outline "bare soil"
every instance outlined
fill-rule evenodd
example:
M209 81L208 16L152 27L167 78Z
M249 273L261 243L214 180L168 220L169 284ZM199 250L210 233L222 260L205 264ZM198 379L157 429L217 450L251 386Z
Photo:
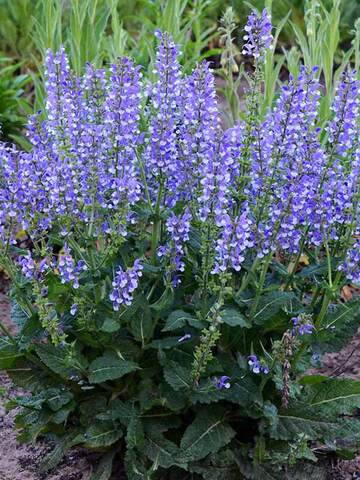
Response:
M98 462L98 457L83 450L75 448L68 453L60 464L52 472L44 474L40 472L40 462L51 449L51 445L42 439L34 444L22 444L17 441L14 426L15 411L7 412L5 406L6 401L5 394L1 395L2 391L6 392L7 399L22 393L19 389L15 388L6 374L0 371L0 480L90 480L91 474ZM335 354L330 354L325 357L320 372L334 376L360 379L360 331L343 350ZM358 456L352 460L329 460L328 471L328 480L360 480L360 450ZM10 320L10 305L7 294L7 281L0 275L0 320L11 330L15 329ZM115 474L114 479L120 480L125 478L123 472L119 470Z

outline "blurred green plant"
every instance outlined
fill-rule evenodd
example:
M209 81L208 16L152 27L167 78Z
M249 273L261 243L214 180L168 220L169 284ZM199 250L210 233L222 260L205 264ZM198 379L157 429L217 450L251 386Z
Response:
M21 144L21 131L25 123L27 114L31 113L32 109L28 101L23 94L26 86L32 78L25 74L17 74L21 67L21 63L13 63L12 59L4 57L0 57L0 139L3 141L15 141Z

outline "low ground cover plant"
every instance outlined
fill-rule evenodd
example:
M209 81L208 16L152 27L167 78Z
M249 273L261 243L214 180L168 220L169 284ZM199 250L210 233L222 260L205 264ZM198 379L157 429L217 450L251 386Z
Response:
M168 34L157 31L158 47L153 80L142 79L141 70L127 57L106 69L96 69L89 63L80 78L71 71L64 50L48 53L46 64L46 113L31 118L28 125L29 153L1 144L0 187L1 263L12 278L13 317L20 331L13 337L2 324L0 367L7 370L14 382L32 393L12 400L8 406L22 406L16 422L24 442L48 434L56 446L44 462L44 469L53 468L69 448L78 444L105 454L93 478L109 479L114 458L123 458L129 480L165 478L247 479L308 478L311 473L320 472L316 452L351 455L360 443L360 422L352 415L360 401L360 382L306 373L320 363L323 352L340 350L358 328L360 303L355 297L343 304L339 298L343 286L360 280L359 182L360 150L359 79L349 65L337 83L331 118L321 129L318 125L321 91L317 68L300 67L300 74L282 87L274 106L261 116L262 75L267 51L272 48L272 25L266 10L250 15L246 28L243 54L254 58L255 68L247 98L247 119L223 131L211 69L203 62L189 74L184 74L177 60L178 49Z

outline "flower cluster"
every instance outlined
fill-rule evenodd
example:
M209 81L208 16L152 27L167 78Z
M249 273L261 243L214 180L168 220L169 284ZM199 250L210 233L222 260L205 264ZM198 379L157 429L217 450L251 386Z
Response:
M214 377L212 380L212 382L216 389L221 390L225 389L229 389L231 387L230 378L229 376L224 376L226 375L219 377Z
M256 374L260 374L261 373L266 375L269 373L269 369L267 365L261 360L260 361L256 355L250 355L248 358L248 364L251 371Z
M71 283L74 289L79 288L79 276L81 272L87 270L87 266L83 259L76 262L75 261L68 246L65 244L63 254L61 254L58 263L58 269L61 280L61 283Z
M253 245L251 237L252 236L251 231L252 222L249 216L249 212L247 207L244 207L242 214L233 220L227 215L215 248L216 252L215 263L214 269L212 271L213 274L218 274L232 268L236 271L240 271L242 263L245 259L245 252Z
M343 264L338 268L344 271L348 280L353 283L360 284L360 239L358 237L348 252L345 260Z
M182 216L177 216L174 214L169 217L166 222L166 229L170 238L169 244L162 246L158 249L158 257L168 257L170 264L168 267L169 272L172 276L172 282L175 287L180 281L176 274L184 271L185 265L183 260L184 252L184 245L189 239L189 235L191 216L190 212L186 211Z
M113 305L114 310L118 311L121 305L128 306L132 303L133 298L132 294L138 286L139 279L142 275L143 267L139 260L135 260L133 267L128 269L124 271L121 266L117 269L115 277L112 283L113 289L109 297Z
M199 64L192 73L185 75L178 59L178 48L168 34L157 32L158 48L154 66L154 79L144 81L139 68L125 57L105 70L87 65L82 76L75 77L63 48L56 53L49 52L46 61L46 111L30 119L27 133L33 149L26 153L4 144L0 145L0 239L8 246L16 242L16 227L28 231L32 241L39 244L56 230L63 242L77 241L115 251L125 242L138 234L137 228L145 218L138 212L146 205L150 228L158 222L152 245L154 257L158 254L165 278L175 286L180 283L179 276L184 270L185 245L192 227L206 238L209 261L207 267L214 276L230 271L235 275L239 273L246 258L270 259L277 250L292 258L305 248L317 248L322 255L336 244L341 246L340 268L350 281L357 281L360 274L358 243L347 245L359 230L360 128L360 83L353 70L345 70L338 82L332 107L333 115L326 127L327 137L318 126L321 90L318 69L301 68L298 76L282 86L275 104L249 133L247 124L242 122L224 131L221 125L212 71L205 62ZM260 16L253 12L248 20L245 52L261 60L272 39L270 18L265 9ZM80 274L85 266L75 252L70 253L66 248L57 265L61 280L78 288ZM112 295L115 307L131 301L126 282L123 296L119 288L128 272L118 270ZM30 279L35 269L30 256L20 260L24 275Z
M315 328L312 322L312 316L310 315L304 314L299 315L299 316L291 318L291 321L293 325L292 333L295 335L297 333L302 336L303 335L309 335L313 333Z
M252 56L257 59L262 57L267 49L271 47L273 38L271 32L272 29L271 18L266 9L265 8L260 16L253 10L248 17L248 21L244 29L246 33L243 38L246 42L243 47L242 54L248 56Z

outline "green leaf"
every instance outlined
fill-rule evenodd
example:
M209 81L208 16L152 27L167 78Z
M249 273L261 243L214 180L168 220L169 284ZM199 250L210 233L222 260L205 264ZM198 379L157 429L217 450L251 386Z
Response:
M65 436L58 440L56 445L54 449L43 459L40 465L40 472L46 472L55 468L60 462L68 450L74 446L79 444L83 442L84 438L83 434L78 430L70 430Z
M326 315L322 323L322 329L310 337L313 342L313 350L319 353L332 352L339 351L342 347L348 343L355 334L359 327L360 317L360 299L355 300L338 305Z
M237 308L233 307L229 307L222 310L220 316L221 314L221 320L225 323L230 326L235 327L249 328L250 324L246 318L241 313Z
M102 356L96 359L90 364L89 371L89 383L100 383L104 382L108 380L112 380L120 378L126 374L134 371L140 368L133 362L124 360L120 358L115 354L111 353L107 353Z
M53 411L57 411L70 402L73 398L73 394L69 391L64 390L64 391L57 389L53 388L55 389L49 389L46 393L46 402Z
M71 369L68 364L67 361L68 350L66 348L56 347L52 345L48 344L39 344L35 346L35 350L38 355L44 364L53 371L58 374L64 378L67 378L71 373Z
M201 475L206 480L239 480L239 470L234 460L234 454L229 448L216 454L211 455L197 463L193 463L189 465L189 471Z
M173 289L168 287L169 288L166 288L161 297L154 303L150 305L150 307L158 312L163 312L167 310L172 305L174 298L174 291Z
M167 360L164 369L164 377L167 383L176 391L184 389L189 389L191 386L191 382L190 373L187 369L176 362L172 360Z
M153 432L146 437L144 447L144 451L147 457L151 460L156 464L164 468L169 468L174 465L178 465L176 459L179 454L179 449L177 445L164 437L161 433Z
M135 448L142 444L144 440L144 432L141 420L138 415L138 413L134 410L131 418L128 424L126 439L127 448L132 449L130 448Z
M20 329L23 328L23 327L29 318L28 316L21 307L15 300L11 300L11 319L14 324Z
M230 426L226 424L220 409L206 409L200 411L193 422L186 429L181 441L181 458L186 461L196 461L216 452L229 443L236 433Z
M352 380L353 379L328 378L327 380L320 383L313 384L308 388L306 392L309 404L312 407L320 408L322 415L325 415L329 417L336 418L340 415L345 415L353 413L360 405L360 381Z
M132 317L130 323L131 330L134 337L137 341L141 342L143 347L153 335L154 327L155 329L156 319L152 315L148 304L144 303L136 312Z
M102 421L95 421L87 430L85 434L86 444L89 447L93 448L97 448L109 446L116 442L122 437L123 433L120 427L116 425L112 422L108 421L100 422Z
M101 327L100 330L104 332L111 333L118 331L121 327L120 323L119 322L112 318L106 318Z
M272 318L281 311L286 311L286 313L291 314L291 312L297 311L303 307L301 303L293 292L281 292L277 291L268 293L262 296L260 301L256 312L253 317L256 324L260 325L264 325Z
M0 336L0 369L7 369L12 367L17 359L23 356L23 354L19 352L16 346L6 338Z
M92 474L90 478L90 480L109 480L111 476L113 467L113 462L116 452L117 451L111 451L102 457L96 469Z
M162 331L170 331L180 329L184 327L187 323L196 328L202 328L202 323L197 320L194 316L189 313L182 310L174 310L168 317L166 323Z

